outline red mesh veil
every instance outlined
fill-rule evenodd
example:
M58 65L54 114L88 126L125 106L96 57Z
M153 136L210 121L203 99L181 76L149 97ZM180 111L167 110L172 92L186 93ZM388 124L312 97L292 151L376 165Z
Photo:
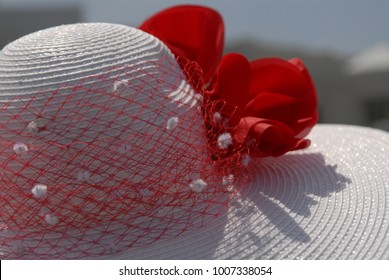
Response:
M202 85L195 65L190 64L184 73L173 56L165 50L157 57L143 57L128 64L123 57L118 65L105 65L104 70L84 73L79 69L75 73L83 78L71 80L71 74L60 74L67 78L53 83L59 63L43 87L37 77L21 85L9 86L3 81L0 108L0 213L0 258L93 258L122 251L134 246L144 246L160 239L174 237L185 231L201 226L224 212L237 190L236 186L244 186L248 179L247 158L237 150L229 149L232 142L229 126L221 112L226 105L220 101L211 101L201 94ZM45 68L43 59L37 74L45 76ZM9 49L4 49L2 68L6 56ZM23 90L20 94L15 87Z

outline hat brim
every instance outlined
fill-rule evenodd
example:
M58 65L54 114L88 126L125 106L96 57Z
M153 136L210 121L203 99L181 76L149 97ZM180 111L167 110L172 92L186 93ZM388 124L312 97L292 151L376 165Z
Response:
M255 163L258 167L258 173L248 192L236 199L224 213L202 228L191 230L175 238L159 241L146 247L130 249L122 253L104 257L111 259L389 259L389 174L388 170L389 154L389 134L383 131L363 127L340 125L316 125L309 137L312 141L311 147L302 151L292 152L279 158L267 158Z

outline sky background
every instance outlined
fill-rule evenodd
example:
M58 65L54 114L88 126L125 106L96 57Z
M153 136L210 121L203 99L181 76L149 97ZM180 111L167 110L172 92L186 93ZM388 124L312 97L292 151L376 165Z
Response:
M226 28L226 40L230 42L243 38L253 38L258 41L281 44L296 47L302 47L314 50L335 52L347 54L353 54L374 46L384 44L389 45L389 0L241 0L237 1L225 0L192 1L154 0L0 0L0 9L4 9L20 7L30 7L36 9L55 6L78 5L81 9L84 22L103 22L120 23L135 26L139 25L146 17L164 8L181 3L193 3L205 5L216 8L224 17Z

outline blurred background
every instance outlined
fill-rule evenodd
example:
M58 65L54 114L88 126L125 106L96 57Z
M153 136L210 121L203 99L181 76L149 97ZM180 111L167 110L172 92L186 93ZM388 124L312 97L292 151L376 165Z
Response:
M107 22L124 24L136 27L146 18L159 10L176 4L189 3L204 5L217 9L224 17L226 28L226 52L239 52L251 59L263 57L280 57L286 59L297 57L303 59L314 79L319 97L320 123L338 123L371 126L389 131L389 0L239 0L235 1L223 0L196 1L100 0L0 0L0 49L19 37L41 29L63 24L79 22Z

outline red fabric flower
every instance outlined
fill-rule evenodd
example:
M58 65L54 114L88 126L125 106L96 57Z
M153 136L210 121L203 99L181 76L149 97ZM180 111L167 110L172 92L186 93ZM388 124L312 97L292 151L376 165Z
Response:
M207 7L185 5L167 9L151 17L140 26L141 29L160 38L172 51L178 58L182 58L188 62L194 62L201 67L203 84L211 84L203 93L205 97L212 101L222 101L229 105L223 107L220 113L229 120L230 131L233 141L233 149L246 152L250 155L259 157L270 156L279 156L289 151L309 147L310 141L304 138L318 121L317 102L316 91L312 80L303 62L296 58L287 61L277 58L260 59L250 62L243 56L239 54L229 54L222 57L224 34L224 27L222 17L215 11ZM206 118L207 126L211 127L210 118ZM210 137L217 137L216 133ZM204 112L208 114L213 112Z
M223 57L218 70L216 78L209 93L211 99L218 99L225 100L227 104L235 105L237 109L233 112L223 111L223 115L230 116L229 126L235 127L232 132L236 144L246 147L249 154L255 156L279 156L289 151L307 147L310 142L304 138L316 123L318 119L316 91L311 78L303 63L298 58L287 61L275 58L260 59L250 62L243 56L239 54L230 54Z

